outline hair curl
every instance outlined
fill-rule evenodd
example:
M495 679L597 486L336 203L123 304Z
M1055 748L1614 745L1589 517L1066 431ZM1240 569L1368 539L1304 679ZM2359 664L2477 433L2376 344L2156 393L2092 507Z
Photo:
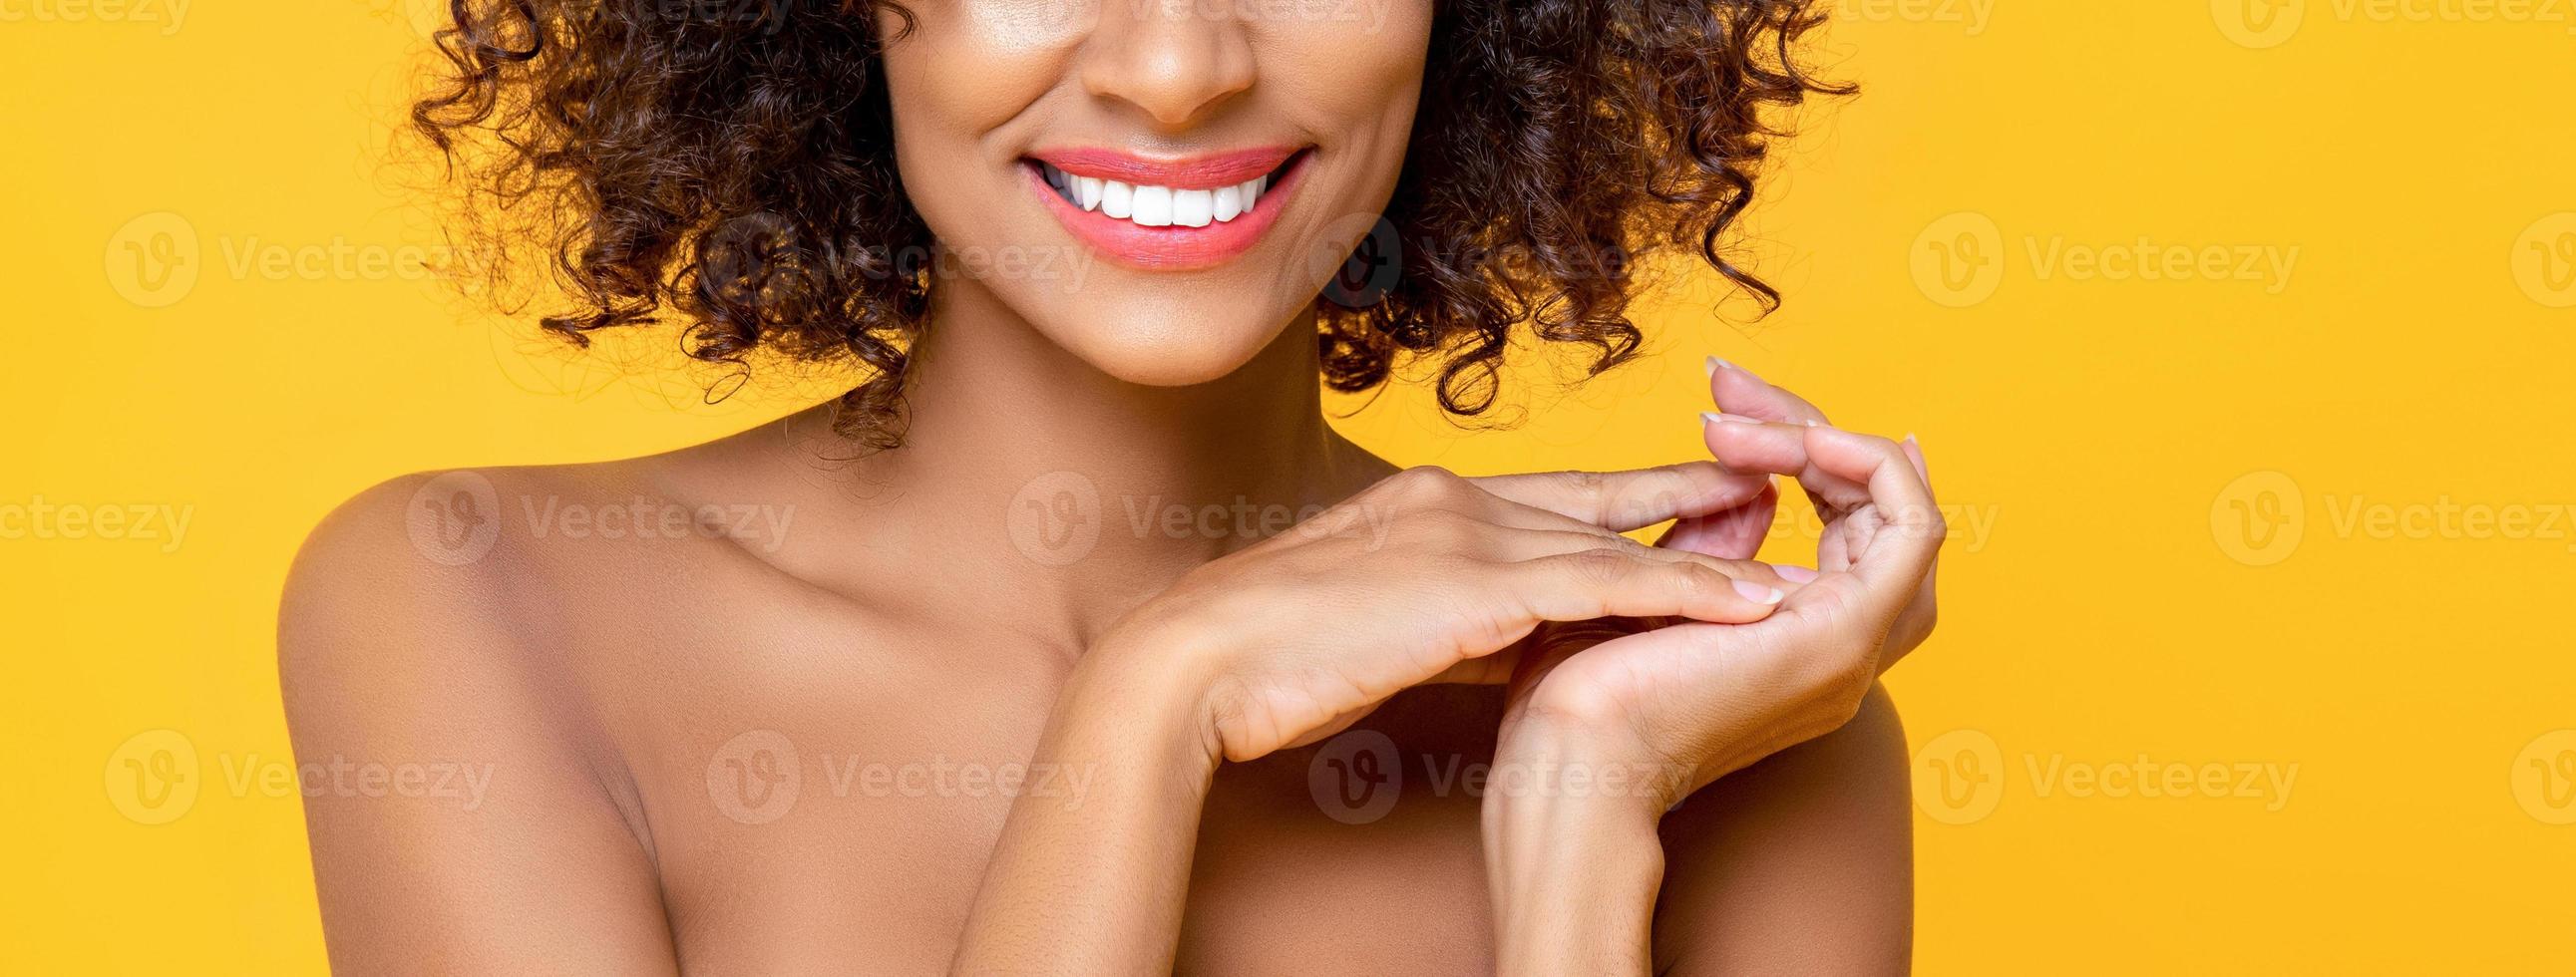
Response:
M929 310L930 277L888 256L923 253L932 235L906 199L894 160L890 111L881 79L875 3L863 0L450 0L450 23L434 35L443 62L410 113L414 129L440 152L464 191L467 212L535 217L539 244L578 308L541 319L543 328L583 347L598 330L654 322L665 307L685 316L685 354L746 376L754 353L807 362L856 360L867 378L841 397L840 429L871 448L898 444L908 351ZM1402 255L1391 281L1363 302L1318 300L1319 362L1331 389L1360 392L1385 382L1398 356L1450 354L1438 372L1438 399L1454 415L1479 415L1495 403L1504 352L1514 328L1589 348L1592 375L1632 358L1643 337L1625 315L1638 258L1671 248L1689 249L1770 311L1780 295L1722 253L1721 237L1750 203L1768 141L1786 134L1765 115L1850 88L1816 81L1794 56L1798 40L1825 19L1812 0L1439 0L1420 108L1393 205L1384 216Z

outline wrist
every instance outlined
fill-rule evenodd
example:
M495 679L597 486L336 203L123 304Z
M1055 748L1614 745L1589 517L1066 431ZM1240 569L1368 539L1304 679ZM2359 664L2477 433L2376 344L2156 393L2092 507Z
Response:
M1500 795L1488 792L1483 809L1485 859L1496 926L1498 971L1504 975L1574 973L1643 974L1651 971L1651 923L1665 863L1656 818L1619 799L1548 794Z
M1651 831L1665 813L1688 792L1691 771L1624 731L1626 722L1574 723L1525 715L1504 725L1487 791L1485 808L1581 808L1587 820L1619 821Z
M1058 724L1092 727L1124 741L1151 749L1203 779L1211 777L1222 756L1208 704L1215 681L1201 643L1175 628L1138 629L1114 628L1078 660L1055 705Z

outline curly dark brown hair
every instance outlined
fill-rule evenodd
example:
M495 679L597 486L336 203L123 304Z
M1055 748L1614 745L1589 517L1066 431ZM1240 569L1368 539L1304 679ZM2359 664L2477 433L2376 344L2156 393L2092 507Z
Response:
M805 362L856 361L867 377L841 399L841 430L872 448L898 444L908 351L925 321L932 276L893 256L924 254L932 235L907 201L894 159L890 113L880 73L877 3L853 0L449 0L452 23L434 35L444 62L411 113L414 128L441 153L464 192L464 212L534 219L477 227L497 254L502 236L534 231L578 308L542 319L543 328L585 347L594 331L655 321L666 307L687 320L680 339L687 356L745 374L755 353ZM1386 381L1399 356L1439 356L1439 401L1455 415L1479 415L1495 403L1504 351L1514 329L1589 348L1592 375L1630 359L1643 337L1625 315L1638 259L1671 248L1690 249L1769 310L1779 293L1724 256L1721 237L1750 203L1767 144L1784 133L1772 114L1848 88L1817 81L1795 55L1800 38L1825 20L1810 0L1439 0L1420 109L1393 206L1383 217L1402 255L1391 281L1361 302L1318 300L1319 362L1333 390L1364 391Z

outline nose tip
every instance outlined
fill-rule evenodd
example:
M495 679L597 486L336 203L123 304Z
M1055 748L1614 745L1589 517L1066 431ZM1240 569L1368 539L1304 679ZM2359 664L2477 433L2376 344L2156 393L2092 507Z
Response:
M1081 77L1087 91L1096 97L1127 103L1159 128L1180 128L1199 120L1255 83L1258 62L1240 24L1222 10L1208 11L1209 4L1142 0L1136 3L1113 5L1129 10L1128 18L1105 16L1086 49Z

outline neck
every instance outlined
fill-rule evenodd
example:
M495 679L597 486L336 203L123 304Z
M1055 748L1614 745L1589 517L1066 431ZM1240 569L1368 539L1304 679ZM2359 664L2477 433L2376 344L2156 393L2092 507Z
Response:
M890 509L880 517L941 533L941 541L915 537L912 552L933 545L964 560L960 569L1026 599L1056 596L1078 629L1138 596L1158 592L1184 571L1217 556L1249 545L1380 477L1382 465L1333 433L1322 417L1311 319L1290 324L1248 364L1217 380L1191 386L1159 387L1121 381L1068 352L983 289L963 281L945 291L918 345L906 387L909 420L904 446L873 459L868 467Z

